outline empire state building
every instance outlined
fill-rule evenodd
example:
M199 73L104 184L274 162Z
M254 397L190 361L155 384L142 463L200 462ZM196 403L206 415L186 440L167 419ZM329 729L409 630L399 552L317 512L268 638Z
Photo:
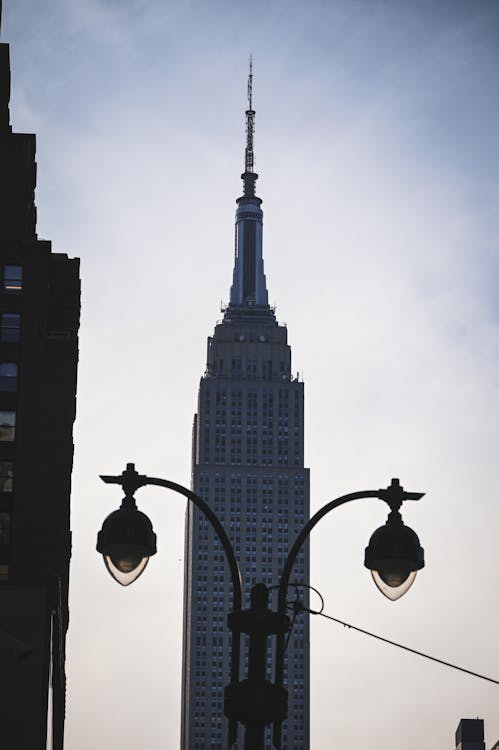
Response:
M237 199L233 280L230 292L230 301L207 344L207 364L200 383L193 429L192 487L211 506L226 529L239 560L246 597L255 583L262 582L270 587L277 585L288 550L309 516L309 470L304 467L304 384L292 372L286 325L278 323L269 303L262 251L263 220L262 201L255 193L258 175L254 171L253 140L255 112L252 107L252 72L250 68L246 117L245 171L242 175L243 195ZM232 605L232 590L229 572L221 546L203 515L189 503L186 511L185 614L183 639L182 750L220 750L227 747L227 721L223 715L223 688L229 682L230 637L226 619ZM283 723L282 750L309 750L309 622L306 613L296 618L286 651L284 680L289 692L288 720ZM301 552L295 566L295 581L309 582L308 548ZM266 730L265 748L272 748L271 727ZM243 750L240 734L233 748ZM242 661L246 672L247 646ZM301 600L307 605L306 588Z

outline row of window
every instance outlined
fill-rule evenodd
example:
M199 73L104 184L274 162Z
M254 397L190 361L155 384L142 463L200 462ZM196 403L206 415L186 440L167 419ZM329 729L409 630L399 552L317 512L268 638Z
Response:
M215 472L214 477L215 485L225 483L226 475L225 473ZM229 475L227 475L231 482L240 483L241 479L244 475L239 472L234 472ZM304 485L305 481L305 478L303 474L294 474L292 477L297 485ZM200 484L208 484L211 475L204 472L199 474ZM258 479L258 474L250 474L244 477L248 483L256 483ZM271 484L274 480L274 476L271 474L263 475L262 482ZM278 481L288 481L290 475L285 474L276 476Z
M258 360L254 358L249 358L245 360L245 368L243 368L243 360L240 358L232 358L230 361L230 368L225 367L225 363L223 358L219 358L210 368L210 374L220 376L229 375L234 378L239 378L243 377L252 378L260 377L267 381L278 377L282 379L289 380L291 377L290 371L285 362L281 361L277 369L271 359L261 361L261 369L258 365Z
M230 482L231 490L231 494L237 494L241 485L243 480L248 496L254 498L257 496L257 490L259 482L257 477L253 475L245 476L239 473L233 473L229 476L219 473L214 476L205 472L200 472L198 476L199 487L201 492L207 493L211 484L215 486L215 498L220 497L225 497L225 488ZM305 477L301 474L297 474L291 477L279 475L275 477L267 475L261 478L261 489L265 496L271 496L272 491L276 492L279 497L287 492L290 488L294 486L296 494L302 495L305 487Z
M211 443L208 429L206 431L203 451L201 457L201 463L213 463L219 465L245 465L252 466L260 464L264 466L286 466L293 465L298 468L302 463L299 440L290 441L286 438L277 440L267 437L262 440L260 460L258 454L258 444L255 438L248 438L243 442L241 437L234 437L229 442L224 434L216 431L213 451L210 451Z
M215 403L217 407L226 407L228 396L231 395L231 404L235 406L240 405L242 398L242 391L239 387L228 390L224 387L220 386L214 390L215 398ZM288 388L279 388L276 392L274 388L270 387L260 391L264 400L272 405L277 397L279 403L285 404L289 404L289 394L290 392ZM259 391L254 389L246 391L248 403L256 403ZM211 407L211 399L212 391L207 388L204 393L205 408L209 411ZM301 395L301 391L293 389L294 401L299 402Z

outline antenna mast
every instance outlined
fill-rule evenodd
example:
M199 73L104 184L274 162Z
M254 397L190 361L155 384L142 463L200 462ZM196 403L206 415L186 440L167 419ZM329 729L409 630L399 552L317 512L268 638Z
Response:
M253 70L252 63L252 55L250 55L249 68L249 72L247 88L248 102L248 108L246 111L246 131L247 139L245 153L245 173L253 173L254 169L254 155L253 146L254 126L255 112L252 107Z

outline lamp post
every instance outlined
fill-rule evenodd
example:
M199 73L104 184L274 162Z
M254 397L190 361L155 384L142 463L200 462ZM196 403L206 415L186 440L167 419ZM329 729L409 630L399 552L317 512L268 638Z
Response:
M140 576L152 555L156 554L156 538L149 518L137 509L134 493L142 486L155 485L170 489L186 497L204 514L216 533L227 557L233 588L233 608L228 617L228 625L232 631L231 674L224 695L224 714L229 720L229 747L236 742L238 722L245 726L245 750L264 750L265 726L273 724L273 745L280 750L282 721L287 717L287 691L283 684L285 638L291 622L286 614L286 595L296 557L315 525L329 512L350 501L365 498L376 498L385 501L391 509L386 523L374 532L365 551L365 566L370 569L379 591L393 601L407 592L414 581L417 571L424 566L424 552L415 531L404 525L399 511L404 500L420 500L424 493L407 493L395 478L386 489L354 492L335 499L321 508L306 524L290 549L279 584L277 612L271 611L268 606L269 589L262 582L252 587L250 609L242 611L242 587L240 571L233 547L221 523L209 505L194 492L174 482L138 474L130 462L120 476L101 475L103 482L121 485L125 495L120 508L106 518L98 535L97 549L103 556L106 567L115 580L126 587ZM249 636L248 674L243 681L239 681L241 632ZM266 677L268 639L276 635L275 682L271 683Z

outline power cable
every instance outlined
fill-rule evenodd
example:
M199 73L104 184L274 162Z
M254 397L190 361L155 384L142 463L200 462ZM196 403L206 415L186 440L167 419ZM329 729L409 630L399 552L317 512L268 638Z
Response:
M287 609L293 609L293 614L286 640L285 647L285 651L288 646L292 630L297 614L301 611L307 612L313 615L317 615L360 633L424 658L442 665L489 682L499 685L499 680L494 679L473 671L451 663L404 645L383 637L324 613L324 599L318 590L309 584L297 582L289 583L289 586L295 589L297 598L293 603L286 602ZM299 588L308 588L314 592L319 596L321 604L320 610L314 610L304 607L299 598ZM271 589L278 588L278 586L272 586Z
M459 666L427 654L373 633L353 625L321 612L317 612L303 608L305 612L308 611L312 614L319 615L327 619L363 634L371 637L383 642L414 654L448 667L493 683L499 686L499 681L468 669Z

